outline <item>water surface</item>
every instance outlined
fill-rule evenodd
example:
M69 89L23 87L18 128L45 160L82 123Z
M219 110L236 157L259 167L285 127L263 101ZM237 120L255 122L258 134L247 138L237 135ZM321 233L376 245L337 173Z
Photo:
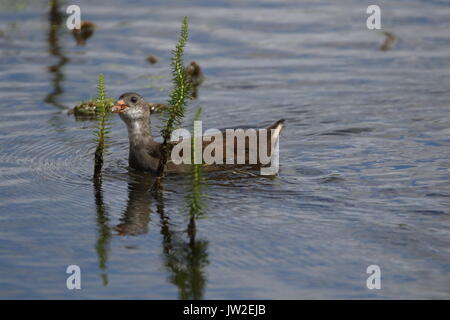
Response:
M381 1L383 29L394 33L398 39L391 51L380 50L385 35L365 29L367 3L359 1L321 1L267 0L255 2L227 1L109 1L107 7L97 0L79 1L83 19L93 21L99 27L84 46L78 46L65 26L65 2L51 10L47 1L6 1L0 7L0 298L84 298L165 299L190 298L214 299L397 298L450 298L450 157L450 5L444 1ZM155 199L149 191L151 177L130 172L127 167L128 144L126 128L117 116L113 118L110 146L102 186L96 189L92 182L94 144L92 121L82 121L67 113L76 103L94 96L97 74L104 73L109 95L116 97L127 91L137 91L153 102L165 102L171 86L169 69L170 57L184 14L189 17L190 40L186 52L186 62L196 60L203 68L207 79L200 88L198 99L189 104L186 122L190 124L197 107L203 107L203 128L268 125L282 117L287 120L280 144L280 174L274 178L260 177L244 172L207 176L207 186L202 190L207 214L196 222L196 235L188 235L189 215L185 204L191 181L185 176L168 176L162 199ZM66 267L75 263L82 269L82 290L66 290ZM382 290L366 289L366 267L379 264L382 274ZM159 58L153 66L145 60L150 54ZM153 132L158 133L159 120L153 119Z

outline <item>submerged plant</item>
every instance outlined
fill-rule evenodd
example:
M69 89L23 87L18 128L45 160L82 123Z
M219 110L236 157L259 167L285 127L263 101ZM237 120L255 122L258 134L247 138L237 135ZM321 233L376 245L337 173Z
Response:
M164 174L164 169L170 154L170 140L172 133L175 129L179 128L184 118L186 102L190 98L191 92L191 88L183 62L183 57L184 49L188 40L188 21L187 17L184 17L180 36L177 44L175 50L172 51L172 61L171 65L172 69L173 83L174 87L170 93L169 106L164 112L163 115L166 125L161 131L163 142L161 146L161 150L162 156L159 162L158 171L158 177L156 181L157 186L160 187L160 180Z
M94 179L98 180L101 176L101 173L104 161L104 156L107 144L106 143L107 134L109 133L108 120L108 102L106 96L106 92L104 84L104 79L103 74L99 74L97 87L96 108L98 111L97 126L95 132L97 143L97 147L95 153Z

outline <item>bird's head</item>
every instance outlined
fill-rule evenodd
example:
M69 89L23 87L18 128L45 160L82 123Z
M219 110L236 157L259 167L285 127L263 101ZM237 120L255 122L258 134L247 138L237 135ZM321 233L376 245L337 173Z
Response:
M120 116L126 123L139 120L145 120L149 119L150 115L150 109L147 103L145 102L143 97L137 93L129 92L121 95L116 103L110 108L113 113L119 113Z

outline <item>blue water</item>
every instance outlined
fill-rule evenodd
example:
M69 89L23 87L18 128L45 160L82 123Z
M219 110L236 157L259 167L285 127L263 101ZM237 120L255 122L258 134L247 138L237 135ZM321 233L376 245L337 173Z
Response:
M65 25L65 9L69 3L58 2L62 18L58 25L57 14L49 15L49 1L3 1L0 5L0 298L80 299L85 298L162 299L194 298L198 299L437 298L450 299L450 5L445 1L380 1L383 30L394 33L397 39L390 51L379 50L386 36L366 28L366 9L369 3L354 0L340 1L265 0L261 1L110 1L106 6L99 0L69 2L81 6L83 20L93 21L98 27L84 46L78 46ZM196 60L207 76L197 99L188 104L186 123L191 123L196 109L202 107L203 129L242 126L262 127L284 117L287 124L280 141L280 172L276 178L259 177L247 172L208 175L203 192L206 215L197 221L195 239L188 237L189 214L185 204L190 184L188 176L168 176L164 183L163 199L157 201L150 192L151 177L131 172L127 169L128 144L126 127L114 116L102 188L95 190L92 181L95 122L79 120L67 112L76 104L95 95L97 74L104 73L108 95L116 97L127 91L138 91L150 102L165 102L171 87L169 60L184 14L189 17L190 38L185 55L186 62ZM66 289L66 267L73 264L81 267L81 290ZM369 290L366 285L368 265L378 265L381 270L381 290ZM155 136L161 124L157 116L151 121ZM159 61L152 66L145 60L148 55L155 55Z

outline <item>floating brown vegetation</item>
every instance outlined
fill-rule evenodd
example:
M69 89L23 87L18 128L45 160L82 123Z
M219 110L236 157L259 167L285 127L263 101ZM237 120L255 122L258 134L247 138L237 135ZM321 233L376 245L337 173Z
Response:
M380 47L380 50L383 51L387 51L392 49L396 41L396 36L392 32L386 31L381 32L385 35L385 39L383 43Z
M146 60L151 64L154 64L158 62L158 60L155 56L151 55L149 56L148 56Z
M85 45L87 40L94 34L96 28L95 24L89 21L81 21L80 28L81 29L74 29L73 28L72 33L76 41L77 45Z
M193 61L186 67L186 71L191 85L192 91L191 98L193 99L197 99L198 95L198 87L203 83L204 79L204 75L201 68L198 64L197 62Z

